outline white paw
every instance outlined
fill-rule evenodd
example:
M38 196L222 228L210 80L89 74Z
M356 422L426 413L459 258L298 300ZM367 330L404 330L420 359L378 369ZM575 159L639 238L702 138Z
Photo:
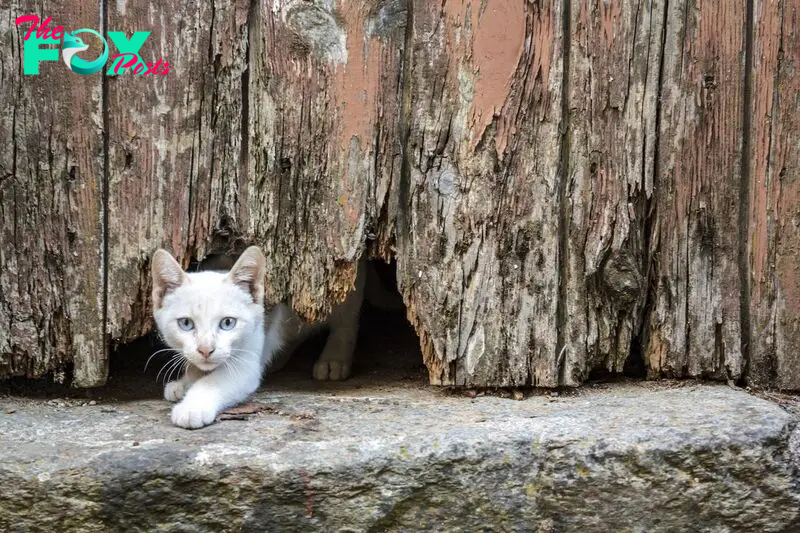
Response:
M209 403L193 402L189 402L185 401L178 404L172 409L171 418L172 423L179 427L190 429L197 429L209 425L213 423L218 413L216 406Z
M314 379L322 381L329 380L333 381L344 380L349 377L351 368L350 361L346 362L335 360L325 360L321 357L315 364L313 370L313 375Z
M185 384L181 380L177 380L168 383L165 387L164 392L164 398L168 401L172 402L176 402L180 400L184 397L186 390Z

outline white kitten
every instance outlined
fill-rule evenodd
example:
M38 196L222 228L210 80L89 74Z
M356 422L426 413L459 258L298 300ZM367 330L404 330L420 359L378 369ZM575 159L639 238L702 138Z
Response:
M151 271L153 282L153 313L158 330L167 345L180 353L187 363L184 375L178 380L166 384L164 395L168 401L181 401L173 408L171 418L175 425L186 428L198 428L213 423L220 412L239 403L259 387L264 369L276 370L285 363L293 348L321 325L306 325L287 305L279 304L265 318L263 298L264 293L265 259L260 249L253 245L245 251L228 272L211 271L192 273L185 272L168 252L159 249L153 256ZM364 265L360 263L355 288L341 305L335 308L327 324L331 330L325 347L314 367L314 378L321 380L345 379L349 376L358 328L359 313L363 297Z

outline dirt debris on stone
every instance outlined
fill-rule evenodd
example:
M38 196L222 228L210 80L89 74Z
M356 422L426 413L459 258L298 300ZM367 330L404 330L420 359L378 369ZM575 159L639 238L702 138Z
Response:
M268 412L273 413L277 412L276 408L267 404L256 402L250 402L228 409L219 414L216 420L249 420L252 416L262 412Z

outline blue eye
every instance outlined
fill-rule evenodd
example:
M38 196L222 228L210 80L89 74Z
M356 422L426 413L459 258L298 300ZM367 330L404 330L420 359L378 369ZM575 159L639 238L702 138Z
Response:
M192 320L189 318L185 317L183 318L179 318L178 321L179 328L184 331L190 331L194 329L194 324Z
M236 318L230 317L226 317L221 320L219 324L219 328L226 331L232 330L235 326L237 322Z

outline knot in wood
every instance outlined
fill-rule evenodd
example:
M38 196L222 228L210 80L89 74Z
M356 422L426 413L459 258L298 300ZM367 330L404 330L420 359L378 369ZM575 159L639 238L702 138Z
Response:
M613 251L603 267L602 274L603 284L607 294L622 310L629 310L639 298L643 283L636 261L630 254L624 251Z

